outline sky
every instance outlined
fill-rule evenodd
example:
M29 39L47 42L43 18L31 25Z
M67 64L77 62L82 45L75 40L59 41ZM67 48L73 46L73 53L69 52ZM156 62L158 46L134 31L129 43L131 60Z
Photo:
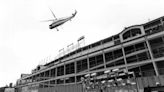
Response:
M43 64L52 60L58 55L60 49L65 48L66 51L67 45L72 43L77 44L77 39L82 36L85 36L85 43L86 45L119 33L126 27L138 24L142 24L159 17L164 16L164 9L163 0L1 0L0 3L0 87L7 85L12 82L14 85L16 82L16 80L20 78L21 73L31 73L31 70L35 68L39 64ZM77 10L77 15L71 20L59 27L57 32L55 29L51 30L48 27L51 22L40 22L45 20L54 19L49 9L50 7L58 19L59 18L69 16Z

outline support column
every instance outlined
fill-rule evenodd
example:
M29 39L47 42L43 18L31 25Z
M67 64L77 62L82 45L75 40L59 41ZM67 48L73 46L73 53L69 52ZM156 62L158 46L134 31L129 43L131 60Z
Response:
M49 77L51 78L52 77L51 72L51 70L49 70Z
M55 77L57 77L57 66L55 69ZM55 81L55 84L57 84L57 78Z
M89 57L87 53L87 63L88 71L90 71L90 69L89 64L90 66L89 61Z
M127 64L126 57L123 45L121 42L121 47L123 55L124 60L126 67L126 71L128 72Z
M104 67L106 70L106 63L104 50L102 51L103 59Z
M152 61L155 72L156 76L159 76L159 73L156 65L154 59L150 46L149 41L148 43L147 37L145 37L147 48L148 46L148 50L150 54L151 60Z
M65 61L64 63L64 75L66 75L66 70L65 72L66 67L65 66ZM64 78L64 85L66 83Z
M75 60L74 64L75 74L75 83L77 83L76 80L77 80L76 75L77 77L77 69L76 65L77 67L77 62L75 58L74 62Z

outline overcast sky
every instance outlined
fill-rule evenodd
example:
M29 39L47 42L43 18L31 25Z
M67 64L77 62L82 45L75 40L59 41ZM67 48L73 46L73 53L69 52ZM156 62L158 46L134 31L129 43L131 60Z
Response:
M122 31L124 28L132 25L141 24L162 16L164 15L164 0L1 0L0 3L0 87L10 83L11 82L15 83L18 78L20 78L20 73L31 73L31 70L35 68L39 64L45 62L45 58L49 57L53 58L57 55L59 50L66 47L71 43L76 44L79 37L84 35L86 44L92 43L118 33ZM77 9L77 15L70 21L69 21L60 27L59 28L60 31L50 30L48 26L52 22L40 22L44 20L52 19L53 17L49 9L49 6L53 11L57 18L69 16Z

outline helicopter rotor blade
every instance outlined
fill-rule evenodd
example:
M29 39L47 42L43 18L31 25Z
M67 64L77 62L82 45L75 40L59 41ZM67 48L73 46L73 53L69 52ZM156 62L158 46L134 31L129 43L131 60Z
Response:
M51 12L55 19L57 19L55 15L51 9L49 8Z
M44 20L40 22L45 22L54 21L54 19L49 19L51 20Z

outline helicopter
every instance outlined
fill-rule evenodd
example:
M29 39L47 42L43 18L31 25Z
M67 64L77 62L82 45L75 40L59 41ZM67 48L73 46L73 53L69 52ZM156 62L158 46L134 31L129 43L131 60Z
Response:
M50 9L51 12L54 17L54 19L48 20L46 21L51 21L53 22L49 25L49 29L53 29L56 28L57 30L58 31L59 31L57 27L61 26L61 25L75 17L75 16L77 12L75 9L75 14L74 12L71 16L62 18L56 18L56 17L52 10Z

